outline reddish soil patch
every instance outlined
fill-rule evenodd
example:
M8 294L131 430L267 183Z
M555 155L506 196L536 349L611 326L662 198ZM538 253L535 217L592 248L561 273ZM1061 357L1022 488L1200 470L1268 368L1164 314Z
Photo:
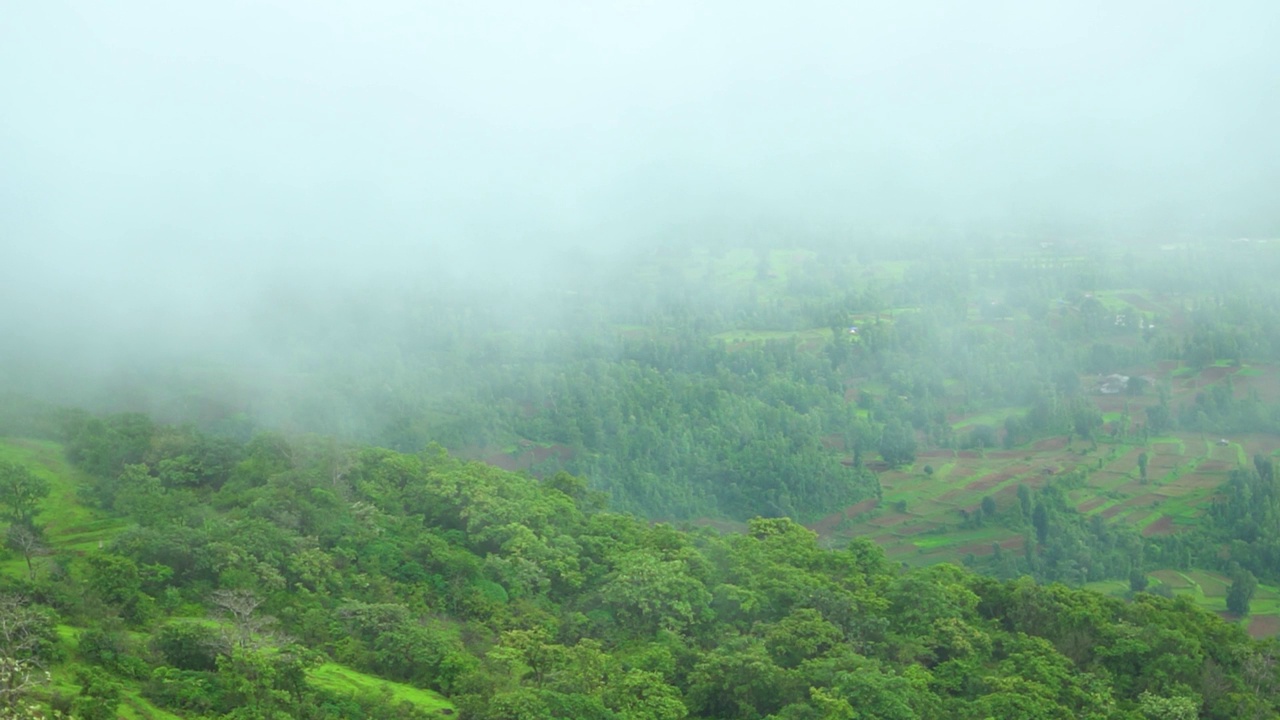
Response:
M1224 367L1214 366L1206 368L1201 372L1199 378L1207 382L1212 382L1220 379L1231 373L1235 372L1240 368L1236 367Z
M983 491L997 486L1014 477L1014 473L1005 472L994 475L986 476L965 486L965 491Z
M1126 405L1126 399L1132 411L1133 399L1122 395L1103 395L1096 398L1095 403L1099 410L1104 413L1122 412Z
M1130 510L1136 508L1148 508L1157 506L1164 498L1154 493L1149 493L1140 496L1131 498L1101 512L1100 515L1104 518L1109 519L1126 510Z
M1174 532L1173 523L1173 519L1167 515L1162 515L1158 520L1148 525L1142 529L1141 534L1145 537L1152 537L1172 534Z
M1103 497L1095 497L1077 506L1077 510L1082 513L1086 513L1094 509L1107 502L1107 498Z
M821 535L829 534L842 522L847 519L856 517L870 511L878 506L879 500L872 498L847 507L843 511L828 515L810 526L810 528Z
M877 527L886 528L902 524L911 520L912 516L905 514L896 514L892 515L885 515L867 520L866 524Z
M821 438L822 445L826 450L837 451L844 451L844 442L842 437L838 434L831 434Z
M931 450L917 453L917 458L938 458L942 457L949 458L952 456L952 450L938 449L936 450Z
M1017 535L1001 541L1000 540L1000 545L1003 549L1010 550L1021 550L1024 548L1026 538L1021 535Z
M1002 484L1015 477L1031 471L1029 466L1022 465L1012 467L1002 472L993 475L989 475L966 485L965 489L971 491L983 491Z
M1015 496L1017 492L1017 484L1004 486L992 494L992 497L998 501L999 503L1002 498L1006 500ZM1036 487L1032 482L1021 483L1033 488ZM1002 508L1005 505L1001 504Z
M914 556L916 553L916 548L910 544L895 544L897 539L890 539L872 538L876 543L885 549L886 556L890 557L899 556Z
M562 462L570 460L574 457L574 449L564 445L553 445L549 447L533 446L526 446L515 454L497 453L491 453L480 458L484 462L509 471L521 471L530 470L554 456Z
M1247 631L1253 638L1258 639L1273 637L1280 633L1280 617L1268 615L1266 616L1256 616L1252 617L1248 624Z
M1138 507L1152 507L1165 500L1161 496L1155 493L1149 493L1140 496L1134 497L1124 501L1121 505L1127 507L1133 508Z
M1238 442L1243 446L1246 453L1250 458L1256 454L1261 454L1267 457L1279 444L1274 436L1263 434L1249 434L1231 438Z
M1056 437L1041 440L1036 442L1033 447L1035 451L1051 451L1060 450L1066 447L1066 437Z
M1217 488L1223 484L1227 479L1225 475L1208 475L1197 473L1192 473L1179 477L1176 481L1165 486L1166 488L1176 486L1188 487L1194 489L1210 489Z
M1229 470L1233 467L1230 463L1218 460L1204 460L1197 465L1197 471L1202 473L1219 472L1225 472Z
M913 536L925 533L937 527L937 523L929 522L925 522L901 527L895 530L894 535L901 537L908 536Z
M516 457L502 453L497 453L481 457L482 462L513 472L523 469L525 466L521 465Z
M878 507L879 503L877 498L868 499L847 507L844 511L845 517L855 517Z
M963 556L970 554L979 557L987 556L993 554L992 543L973 543L956 548L956 553Z
M1026 539L1020 535L1016 535L1001 540L997 543L989 542L979 542L973 543L957 548L956 552L962 555L967 554L972 554L976 556L985 556L993 554L992 544L998 544L1004 550L1022 550Z

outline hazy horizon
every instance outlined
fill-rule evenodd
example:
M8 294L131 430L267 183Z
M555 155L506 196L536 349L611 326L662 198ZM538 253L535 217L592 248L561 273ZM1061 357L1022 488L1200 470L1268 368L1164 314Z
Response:
M0 31L0 208L2 329L20 345L9 353L36 363L36 351L129 355L155 345L227 341L273 291L330 296L334 290L425 277L480 284L488 273L534 285L546 274L538 259L769 231L802 245L807 237L883 231L1072 234L1137 238L1278 233L1280 218L1269 193L1280 180L1280 95L1274 92L1280 50L1270 37L1280 6L1265 2L1205 3L804 3L797 7L758 3L374 3L229 2L205 7L154 2L13 4Z

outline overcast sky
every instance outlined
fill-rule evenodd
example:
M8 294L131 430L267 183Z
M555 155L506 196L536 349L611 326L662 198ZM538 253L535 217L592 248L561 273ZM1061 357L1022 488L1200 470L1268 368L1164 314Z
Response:
M4 0L0 22L0 299L11 308L37 297L95 321L136 311L130 297L185 310L220 294L326 269L367 274L448 262L455 256L521 247L603 246L766 221L802 234L835 227L977 227L992 231L1064 226L1137 233L1182 231L1276 232L1280 167L1280 2L1145 1L1067 2L582 2L531 0L445 2Z

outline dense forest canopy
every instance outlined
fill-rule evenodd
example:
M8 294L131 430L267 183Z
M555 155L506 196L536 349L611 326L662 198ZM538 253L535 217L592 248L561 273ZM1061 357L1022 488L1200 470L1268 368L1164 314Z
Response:
M36 515L12 492L2 498L12 527L28 528L42 541L25 567L10 563L0 579L0 617L11 634L3 648L5 669L33 680L0 691L10 717L32 702L83 718L115 717L118 707L148 717L327 718L359 717L574 718L1265 718L1280 711L1276 640L1258 641L1189 601L1140 592L1127 601L1055 584L994 580L948 564L905 570L867 540L823 550L814 533L788 518L753 519L741 534L678 528L608 511L583 479L561 472L541 480L450 456L437 446L412 455L326 440L265 433L243 442L129 415L98 417L63 410L25 427L27 436L47 432L63 441L13 440L3 444L5 488L14 474L41 478ZM53 686L37 682L45 668L55 671ZM334 678L363 678L368 684L335 684Z

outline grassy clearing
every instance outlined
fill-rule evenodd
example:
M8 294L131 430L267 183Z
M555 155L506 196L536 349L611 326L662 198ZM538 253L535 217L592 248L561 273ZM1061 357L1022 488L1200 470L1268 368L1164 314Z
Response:
M10 438L0 439L0 460L22 464L32 472L50 481L51 494L42 502L36 521L45 525L45 538L52 549L68 551L79 554L96 549L100 543L107 543L127 527L127 523L81 503L76 491L88 482L84 475L69 465L60 445L52 442ZM15 556L0 561L0 573L17 575L26 573L25 560Z
M132 720L181 720L180 716L156 707L135 691L125 691L121 697L121 703L117 710L117 718Z
M327 663L308 671L308 679L318 687L342 694L353 694L357 692L369 692L389 694L393 701L399 703L407 703L429 712L448 711L440 714L452 714L454 707L448 700L435 692L400 683L385 680L333 663Z
M14 438L0 439L0 460L22 464L32 472L48 480L51 490L49 497L42 502L37 521L45 525L47 542L54 551L69 551L78 554L96 550L99 544L109 542L127 526L126 522L81 503L76 491L88 481L84 475L68 464L61 446L53 442ZM181 720L179 716L154 706L135 689L127 687L123 691L116 717L128 720ZM50 668L52 681L47 689L67 696L77 695L80 688L74 680L80 664L70 661ZM57 630L60 640L73 657L77 650L81 629L69 625L58 625ZM0 573L23 577L27 574L26 562L19 557L12 557L0 562Z
M960 430L983 424L1000 427L1009 416L1025 414L1028 410L1029 406L1010 406L976 414L969 415L952 424L953 429Z
M1131 590L1128 581L1118 580L1107 580L1087 583L1082 587L1101 594L1116 597L1123 597Z
M827 328L815 328L806 330L792 331L731 330L716 334L712 338L732 344L739 343L760 343L771 340L794 340L802 342L820 342L825 343L831 339L831 330Z

